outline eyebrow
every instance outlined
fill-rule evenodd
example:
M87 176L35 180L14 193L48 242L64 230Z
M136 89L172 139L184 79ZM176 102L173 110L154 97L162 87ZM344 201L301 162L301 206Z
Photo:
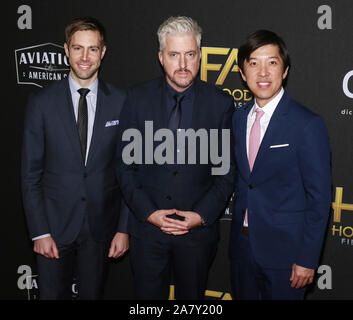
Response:
M168 51L168 53L183 53L183 52L171 50L172 51ZM196 50L192 50L184 52L185 53L195 53L198 51Z
M268 59L281 59L277 56L271 56L269 57L265 57ZM248 61L249 60L258 59L261 57L249 57Z
M100 48L100 46L98 45L92 45L87 48ZM79 44L72 44L69 46L73 46L71 47L76 46L84 48L82 47L85 47Z

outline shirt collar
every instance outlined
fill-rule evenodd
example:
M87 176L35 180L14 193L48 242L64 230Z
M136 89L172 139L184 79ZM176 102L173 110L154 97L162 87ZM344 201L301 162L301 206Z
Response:
M69 74L69 75L69 82L70 90L72 95L75 93L80 94L76 91L82 87L72 78L71 74ZM89 86L88 85L88 89L90 89L90 92L86 95L88 96L92 94L93 94L96 96L97 96L98 90L98 78L96 78L94 82Z
M275 110L284 93L284 90L282 86L281 89L279 93L270 101L264 106L261 109L258 105L255 98L255 102L251 112L252 112L252 116L255 116L255 111L258 107L259 108L263 111L264 111L265 115L267 115L270 117L271 117Z

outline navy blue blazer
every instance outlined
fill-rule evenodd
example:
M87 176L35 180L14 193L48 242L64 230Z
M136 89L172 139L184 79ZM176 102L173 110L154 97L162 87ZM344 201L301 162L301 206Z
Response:
M230 162L230 171L225 175L211 175L211 168L215 166L210 161L206 164L157 164L138 164L126 165L120 157L118 174L120 183L126 202L133 214L129 218L129 233L141 238L160 239L171 236L164 233L157 227L147 222L147 218L156 210L163 209L177 209L197 212L206 221L206 227L197 227L182 237L205 241L214 241L218 236L217 219L226 206L234 187L234 162ZM125 129L134 128L141 132L143 143L145 140L145 121L153 121L153 131L163 128L167 128L167 110L165 102L165 76L133 87L128 90L127 99L121 115L121 134ZM208 129L231 129L231 120L234 109L234 105L232 97L216 87L199 80L195 80L195 96L191 126L196 131L201 128ZM198 146L195 151L199 160L200 151ZM129 143L119 144L123 148ZM154 143L154 148L160 143Z
M230 246L230 254L233 259L237 259L237 239L241 231L246 208L248 208L249 236L251 248L257 262L264 268L291 268L293 263L308 268L316 268L317 266L328 219L331 201L330 149L326 127L322 118L294 100L285 92L273 114L257 155L252 172L250 172L246 148L246 136L247 116L255 102L250 102L236 112L233 117L233 123L235 142L235 154L238 171L236 181L233 216L231 229Z
M116 231L127 232L127 220L128 212L127 208L123 203L116 175L116 159L118 126L106 126L107 122L118 120L125 100L125 93L116 89L112 86L99 80L97 102L93 133L86 166L83 161L68 79L64 79L49 86L30 99L27 108L24 128L22 158L22 183L24 207L31 238L44 234L50 233L55 241L61 244L71 243L79 233L86 212L93 237L98 241L110 240Z

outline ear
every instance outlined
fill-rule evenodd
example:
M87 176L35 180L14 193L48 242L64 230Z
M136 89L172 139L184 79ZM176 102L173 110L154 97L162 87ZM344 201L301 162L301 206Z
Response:
M69 48L67 43L65 41L64 46L64 48L66 56L69 57Z
M289 67L288 65L282 76L283 81L286 77L287 77L289 69Z
M104 56L106 51L106 46L104 45L102 49L101 55L101 59L103 59Z
M161 64L163 67L163 52L160 50L158 53L158 57Z
M243 71L239 68L240 73L242 78L245 83L246 81L246 77L244 72L243 74Z

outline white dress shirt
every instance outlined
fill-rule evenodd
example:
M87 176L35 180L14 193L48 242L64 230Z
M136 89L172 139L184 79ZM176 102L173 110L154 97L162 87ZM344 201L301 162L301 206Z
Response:
M282 87L280 91L270 102L269 102L264 106L261 108L257 105L256 98L254 105L250 111L247 118L247 128L246 137L247 155L249 155L249 141L251 128L254 122L255 122L256 114L255 110L258 108L262 110L264 113L260 120L261 135L260 138L260 145L265 134L270 121L273 114L278 104L284 93L284 89Z
M91 90L86 96L88 116L87 139L87 147L85 159L85 164L87 163L87 159L92 136L95 116L97 99L98 87L98 78L87 88ZM78 90L82 87L69 75L68 82L69 80L69 84L74 110L75 118L77 123L78 111L78 106L80 95L77 90ZM32 241L51 236L49 234L44 234L37 237L32 238Z
M246 144L247 150L247 157L249 154L249 144L250 134L251 128L254 122L255 122L256 114L255 110L258 108L262 110L264 113L260 120L260 128L261 132L260 139L260 145L265 134L268 126L270 122L272 116L276 108L284 93L284 91L283 87L282 87L279 93L269 102L264 106L261 108L257 105L256 98L254 105L250 111L247 118ZM243 226L248 228L248 224L247 224L244 219Z
M87 105L88 116L87 139L87 147L86 151L85 164L87 163L87 158L91 141L93 129L94 120L95 116L97 99L98 87L98 78L87 88L91 91L86 95ZM82 87L69 75L69 83L74 109L75 118L77 123L78 111L78 107L80 95L77 90L78 90Z

